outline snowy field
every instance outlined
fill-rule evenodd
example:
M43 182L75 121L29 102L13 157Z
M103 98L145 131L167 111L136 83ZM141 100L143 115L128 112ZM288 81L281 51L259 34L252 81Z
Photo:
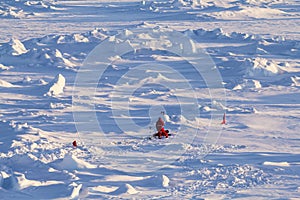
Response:
M129 0L62 0L5 0L0 2L0 199L205 199L300 199L300 0L155 0L151 1ZM168 138L158 139L150 137L156 130L154 125L159 116L166 121L165 127L172 135ZM226 124L221 124L225 114ZM77 141L77 147L73 146L72 141Z

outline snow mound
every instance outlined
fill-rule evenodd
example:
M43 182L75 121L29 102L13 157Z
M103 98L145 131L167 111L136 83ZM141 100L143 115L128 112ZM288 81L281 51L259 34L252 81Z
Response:
M170 181L168 177L164 175L162 175L162 186L164 187L168 187L169 185L169 183Z
M38 43L50 45L51 44L69 44L84 43L88 43L99 42L106 38L107 38L110 33L104 30L105 29L99 29L97 28L93 30L83 33L64 34L62 35L48 35L41 38L35 39L33 39L37 41L31 41L34 42L38 42Z
M138 183L144 187L151 187L155 186L162 187L169 187L170 182L170 178L169 180L168 176L164 175L155 175L157 176L152 176L141 181Z
M88 43L89 41L89 39L83 35L81 34L71 34L73 35L68 36L70 35L63 36L63 35L58 37L57 42L57 44L72 43Z
M291 86L294 86L299 87L300 85L300 77L296 76L292 77L291 78L292 83Z
M67 53L63 53L53 45L49 41L49 44L39 43L39 39L35 39L27 40L22 43L19 39L11 39L10 41L0 46L0 53L1 55L0 62L7 62L11 63L13 61L19 65L26 65L32 67L32 66L36 67L45 66L53 67L54 66L60 68L69 69L73 69L79 65L78 58L75 57ZM6 67L3 65L0 69L8 69L11 67ZM65 49L67 48L62 48Z
M4 70L2 71L7 70L14 68L11 66L6 66L2 64L0 64L0 70Z
M56 181L45 181L41 182L43 181L30 180L26 178L25 174L20 173L16 173L16 177L18 184L19 187L22 191L22 189L34 186L36 187L52 185L62 183L64 182Z
M28 13L21 9L13 6L4 5L3 7L3 4L0 8L0 18L10 18L17 19L26 17L32 15L32 13Z
M13 132L17 134L21 134L26 133L34 135L38 135L41 131L42 133L41 129L35 128L27 124L28 123L17 122L13 120L0 120L1 126L3 131L5 128L8 133L9 133ZM14 145L11 145L11 147L14 147ZM13 143L18 141L16 140L17 141L13 141ZM19 112L22 113L22 111Z
M45 94L48 96L56 96L63 93L63 90L65 86L65 79L63 75L59 74L52 80L54 81L50 81L52 82L48 84L48 86L49 88L47 93Z
M58 168L59 169L73 170L80 169L90 169L97 168L97 166L89 163L83 160L79 159L73 155L69 154L66 154L63 159L59 161L54 163L54 167Z
M109 194L113 195L117 195L128 194L133 195L139 193L134 187L129 184L126 184L119 187L119 188Z
M10 88L15 86L14 85L6 81L0 79L0 87Z
M54 1L27 1L23 3L25 4L24 5L28 7L29 9L42 10L48 11L51 10L59 10L59 9L55 7L55 5Z
M77 199L80 193L80 191L83 185L81 184L77 185L79 184L74 183L72 184L73 188L70 198L71 199Z
M233 89L234 90L252 89L258 89L262 88L262 86L260 82L261 81L255 80L250 80L246 79L240 84L236 85Z
M29 57L31 57L31 62L27 65L34 66L51 66L51 67L55 66L59 68L72 69L78 65L72 61L73 57L67 58L65 58L63 54L60 50L56 49L52 50L53 49L45 48L39 49L33 48L32 50L31 48L27 55Z
M248 77L253 77L257 78L262 77L268 77L273 76L284 73L284 72L280 67L280 66L273 61L268 60L264 58L255 58L253 59L247 59L244 64L244 66L246 69L245 76Z
M66 107L63 103L54 103L50 102L49 107L49 108L54 109L62 109Z
M25 76L22 81L23 84L29 84L33 82L31 78L32 77L26 76Z
M28 51L25 47L23 43L20 40L16 39L11 39L9 42L2 46L4 47L1 49L1 53L4 54L15 56L17 56L27 53Z

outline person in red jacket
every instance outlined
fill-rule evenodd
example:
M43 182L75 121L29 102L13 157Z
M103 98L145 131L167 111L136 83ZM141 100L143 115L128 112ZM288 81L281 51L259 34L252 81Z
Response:
M164 122L162 118L160 116L158 120L156 123L156 128L158 132L158 133L155 134L156 137L157 135L160 140L162 136L166 136L164 137L168 138L168 135L169 131L164 129Z

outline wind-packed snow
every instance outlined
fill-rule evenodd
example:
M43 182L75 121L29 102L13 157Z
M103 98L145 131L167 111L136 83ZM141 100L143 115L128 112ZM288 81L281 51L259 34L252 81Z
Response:
M7 0L0 3L0 199L222 199L298 199L300 195L300 138L299 133L300 55L299 0L225 0L221 1L203 0L112 0L61 1L47 0ZM167 138L158 139L150 136L156 132L155 122L160 116L165 122L165 128L172 134Z

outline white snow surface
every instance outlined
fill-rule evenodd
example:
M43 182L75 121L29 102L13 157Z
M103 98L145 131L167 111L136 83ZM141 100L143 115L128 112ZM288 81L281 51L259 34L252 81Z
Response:
M24 199L194 199L298 199L300 195L300 114L299 110L300 78L300 2L296 0L216 0L112 0L62 0L6 0L0 2L0 191L0 200ZM158 139L150 136L156 132L155 123L159 116L165 120L165 127L171 134L168 138ZM77 142L77 147L73 146L73 141Z

